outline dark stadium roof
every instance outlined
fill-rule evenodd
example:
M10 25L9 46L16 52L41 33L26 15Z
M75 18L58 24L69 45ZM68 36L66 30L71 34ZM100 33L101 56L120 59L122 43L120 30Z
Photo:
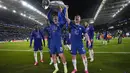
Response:
M130 5L130 0L106 0L106 2L99 14L96 21L95 20L95 25L108 24L110 24L116 21L125 17L130 17L130 13L129 15L130 11L130 9L129 11L130 7L129 3Z
M44 14L45 10L42 8L41 3L38 2L40 1L34 0L0 0L0 21L4 21L6 23L22 24L30 25L33 24L37 23L38 24L42 24L40 25L46 24L46 15Z
M61 0L66 4L69 5L69 16L72 20L76 14L82 15L80 16L85 20L94 19L95 15L97 12L99 8L99 7L102 3L104 1L104 4L100 11L95 20L95 25L108 24L110 24L116 21L126 17L130 17L130 6L129 4L127 5L126 4L127 4L129 0ZM35 23L43 25L46 25L46 15L47 11L45 11L42 7L42 0L0 0L0 6L5 6L4 8L0 7L0 22L4 22L8 24L15 24L27 26L33 26ZM117 11L122 8L122 7L124 7L120 12ZM113 17L115 13L118 12L117 14L115 17ZM32 6L34 7L30 7L30 5ZM125 6L125 8L124 6L125 4L127 6Z

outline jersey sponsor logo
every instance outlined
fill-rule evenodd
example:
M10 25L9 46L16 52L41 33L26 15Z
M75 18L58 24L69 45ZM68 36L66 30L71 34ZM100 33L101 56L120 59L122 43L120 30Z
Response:
M76 30L75 28L75 34L78 35L79 35L79 30Z

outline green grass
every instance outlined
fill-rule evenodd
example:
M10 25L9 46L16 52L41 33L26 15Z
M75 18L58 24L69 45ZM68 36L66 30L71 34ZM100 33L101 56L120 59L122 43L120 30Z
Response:
M33 65L34 61L33 56L33 52L30 51L26 52L7 51L1 51L1 49L10 50L31 50L31 48L29 48L29 42L13 42L8 43L0 43L0 73L52 73L54 69L53 64L51 67L49 64L50 60L49 58L49 54L48 52L44 52L44 58L45 62L43 63L41 63L39 62L38 66L35 66ZM92 63L91 64L88 60L88 65L89 73L126 73L130 73L130 54L123 54L117 53L119 54L105 53L95 53L95 61ZM125 38L124 40L123 38L123 43L119 45L117 43L117 39L111 40L109 44L107 45L106 46L101 44L101 41L96 40L94 44L95 45L94 48L95 52L130 52L130 38ZM65 51L65 55L67 59L69 73L73 70L73 66L71 60L71 54L67 51ZM84 67L80 56L78 54L77 59L78 64L77 62L78 72L76 73L83 73L84 69ZM63 73L63 65L61 64L59 64L60 71L57 73ZM46 51L48 50L47 47L44 47L44 51ZM38 57L39 59L39 55L38 53ZM88 57L88 52L87 55Z

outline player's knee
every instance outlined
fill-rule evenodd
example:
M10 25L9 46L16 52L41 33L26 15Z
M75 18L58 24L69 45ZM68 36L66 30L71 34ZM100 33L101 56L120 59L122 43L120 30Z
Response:
M86 59L86 55L84 54L81 55L82 59Z
M76 59L76 55L72 55L72 58L73 60Z
M60 53L59 56L62 57L63 57L63 53Z

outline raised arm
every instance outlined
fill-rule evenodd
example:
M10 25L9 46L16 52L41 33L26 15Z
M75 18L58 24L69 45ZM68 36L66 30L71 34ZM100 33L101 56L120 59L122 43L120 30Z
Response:
M59 8L58 15L59 21L61 29L66 23L66 9L68 8L64 7L64 8L61 13L60 9Z
M66 9L66 18L67 24L70 24L71 21L68 16L68 6Z
M50 9L47 15L48 17L48 21L49 19L50 24L54 23L51 16L52 10L53 9Z

